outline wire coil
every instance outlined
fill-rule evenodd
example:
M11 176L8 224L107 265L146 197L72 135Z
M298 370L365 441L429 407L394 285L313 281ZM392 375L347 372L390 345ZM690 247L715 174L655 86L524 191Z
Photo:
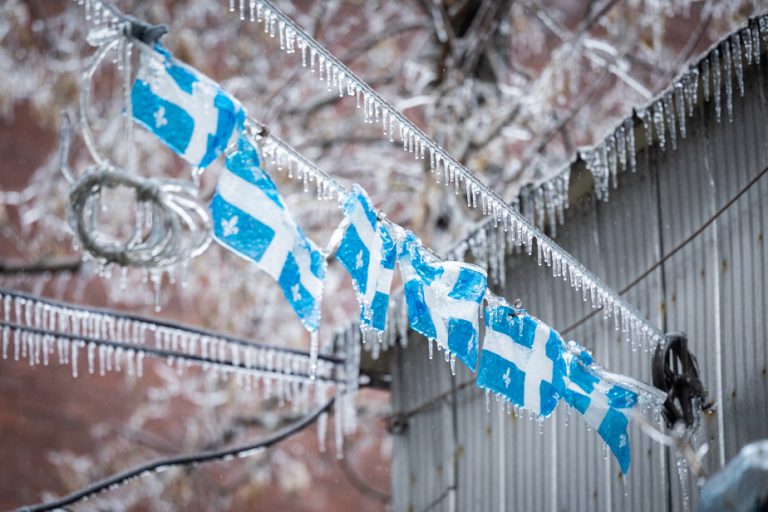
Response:
M98 169L87 172L76 181L70 191L70 223L83 248L98 261L142 268L164 268L176 265L202 253L210 243L210 219L205 208L198 203L196 189L191 183L175 180L144 178L120 171ZM123 242L98 231L98 198L105 189L113 189L119 187L125 187L135 190L136 210L134 229L127 241Z

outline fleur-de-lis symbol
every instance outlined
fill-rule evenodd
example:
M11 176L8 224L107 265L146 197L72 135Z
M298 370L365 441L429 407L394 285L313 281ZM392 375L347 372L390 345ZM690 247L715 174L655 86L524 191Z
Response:
M291 289L292 296L294 302L300 302L302 298L300 290L300 286L297 282Z
M502 378L507 388L510 386L511 380L511 372L510 368L508 368Z
M238 216L235 215L229 219L225 219L221 221L221 224L224 238L229 236L239 234L239 228L237 225L238 220Z
M360 269L363 267L364 261L363 255L363 251L362 250L357 254L356 261L356 269Z
M169 123L165 117L165 108L161 105L154 114L155 125L158 130Z

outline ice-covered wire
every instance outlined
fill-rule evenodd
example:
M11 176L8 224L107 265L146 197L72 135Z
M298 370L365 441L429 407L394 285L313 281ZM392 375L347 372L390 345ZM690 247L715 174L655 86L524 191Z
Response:
M287 381L299 381L307 383L311 380L333 384L338 384L343 382L331 377L318 376L312 380L309 374L295 373L287 373L263 366L230 360L221 360L210 357L159 348L143 345L77 335L15 324L0 320L0 328L10 334L15 332L52 339L64 339L71 343L79 343L81 347L90 345L115 349L122 349L124 353L140 353L144 355L170 361L179 361L194 364L203 367L217 368L226 371L244 372Z
M433 170L437 177L441 163L449 180L453 179L458 187L459 180L464 179L470 202L476 206L476 196L480 194L484 213L491 215L496 224L501 223L505 230L511 229L516 232L516 242L527 247L530 253L533 241L537 240L537 250L552 267L554 274L569 278L573 287L582 289L585 297L592 297L593 307L600 307L617 318L617 322L631 339L647 340L650 346L654 346L664 338L662 332L642 317L640 313L571 256L489 188L471 171L462 165L401 113L397 110L270 2L266 0L250 2L252 11L256 9L259 21L263 21L271 36L275 36L273 25L277 22L282 47L291 54L297 44L304 57L308 48L311 52L310 67L318 58L327 71L328 79L338 83L341 94L345 83L349 94L363 95L366 118L370 112L377 120L381 114L384 124L389 123L391 129L395 122L400 126L405 148L409 149L423 159L425 149L429 152ZM278 155L272 158L279 160L280 154L288 153L304 172L304 179L313 175L318 180L318 194L321 195L321 183L329 184L339 196L346 190L311 163L277 138L272 147L277 148Z
M236 457L245 457L253 455L286 439L300 432L312 424L333 405L335 397L331 397L328 401L313 410L296 422L257 441L219 450L204 451L158 459L132 468L103 479L59 499L49 501L33 505L23 506L18 510L30 512L39 512L58 509L75 503L124 484L133 479L158 472L176 466L192 466L208 462L226 460Z
M585 290L593 300L593 306L602 307L618 318L622 328L634 339L646 340L652 348L663 340L663 333L580 262L537 228L520 213L508 204L473 172L458 161L424 132L321 45L269 0L256 0L249 3L252 15L251 20L263 22L267 32L273 37L279 34L282 49L289 53L294 53L297 46L301 51L303 65L307 65L306 52L310 51L309 68L314 71L316 62L321 78L325 76L329 83L338 84L340 95L347 95L363 98L363 112L367 121L380 120L387 131L392 132L395 125L399 127L405 150L412 152L417 159L424 158L427 152L434 175L438 177L442 166L448 182L453 181L457 188L463 179L469 202L476 207L478 194L485 214L491 216L503 229L517 232L517 242L530 248L535 240L539 251L551 265L555 274L569 276L575 288Z
M231 353L231 347L250 348L271 350L289 355L306 356L306 352L300 350L239 339L223 334L160 319L143 317L138 315L101 308L96 308L70 304L32 295L0 288L1 307L4 321L9 322L16 315L16 323L25 323L29 325L34 322L36 308L41 310L39 326L45 324L45 314L49 316L53 313L73 315L90 315L91 318L115 325L121 321L126 323L125 328L136 326L140 329L156 330L161 329L174 333L187 334L214 339L229 346L227 352ZM338 364L345 362L342 358L325 354L319 354L318 359L329 363ZM30 319L25 322L19 317L26 317L26 312L22 311L28 302L31 308ZM20 303L17 311L14 313L16 300Z

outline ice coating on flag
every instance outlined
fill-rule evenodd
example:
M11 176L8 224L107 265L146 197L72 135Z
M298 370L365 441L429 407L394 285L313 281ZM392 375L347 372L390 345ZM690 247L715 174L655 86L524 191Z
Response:
M343 203L343 210L347 223L336 257L352 278L361 306L361 327L365 330L385 331L387 312L396 257L396 246L387 224L379 219L366 192L356 183Z
M501 394L515 406L526 409L542 417L548 417L554 411L565 391L566 366L563 356L563 342L558 332L541 321L522 311L517 311L501 298L494 298L485 310L485 335L478 373L477 386Z
M428 254L417 237L408 230L398 247L398 261L404 284L404 291L408 312L409 324L415 331L436 342L440 348L447 349L473 371L477 367L479 334L479 308L487 288L487 274L479 267L459 261L440 261Z
M273 181L261 167L258 152L244 137L238 141L238 149L227 157L226 166L222 173L210 205L213 224L214 239L222 245L258 265L278 282L286 298L308 331L314 331L318 328L326 265L325 255L299 228L286 208Z
M220 155L234 141L243 127L246 114L240 103L221 89L219 85L198 71L178 61L163 46L155 45L155 53L142 52L137 77L133 85L131 94L133 118L196 168L204 169Z
M586 349L572 341L568 343L569 350L565 352L569 374L564 399L572 407L582 414L589 425L595 429L608 446L619 464L622 473L626 474L630 464L630 445L628 429L630 411L639 403L637 393L603 379L592 367L594 361Z

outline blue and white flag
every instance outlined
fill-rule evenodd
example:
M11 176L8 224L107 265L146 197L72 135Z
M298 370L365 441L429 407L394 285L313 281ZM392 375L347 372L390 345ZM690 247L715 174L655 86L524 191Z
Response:
M196 70L181 63L160 45L155 45L156 53L143 52L136 80L131 91L133 118L196 168L204 169L224 151L242 129L246 115L244 109L237 100L222 91L219 85Z
M439 347L447 349L472 370L476 369L478 354L479 324L479 308L487 288L487 274L480 267L462 262L450 261L436 261L427 254L420 241L413 233L407 232L404 239L398 246L398 260L402 276L410 326L415 330L431 340L436 340Z
M565 391L566 364L563 355L563 342L558 332L525 312L517 311L500 298L493 298L485 312L485 334L477 381L479 387L501 394L517 407L523 408L543 417L548 417L554 411Z
M602 379L592 367L593 361L588 351L574 342L569 342L569 350L565 353L569 374L564 398L567 403L581 413L587 422L604 440L619 463L622 473L626 474L630 464L630 446L628 428L630 410L637 405L638 397L637 393Z
M343 237L336 253L336 257L352 277L361 305L361 327L365 330L385 331L388 304L396 258L396 247L387 225L379 220L367 194L359 185L355 184L350 195L344 200L343 209L347 224Z
M240 138L238 150L227 156L226 168L222 173L210 205L214 229L214 238L222 245L245 258L255 262L279 283L286 298L297 314L308 331L316 331L319 323L321 302L326 271L325 255L307 238L286 209L273 181L261 167L258 152L246 139Z

